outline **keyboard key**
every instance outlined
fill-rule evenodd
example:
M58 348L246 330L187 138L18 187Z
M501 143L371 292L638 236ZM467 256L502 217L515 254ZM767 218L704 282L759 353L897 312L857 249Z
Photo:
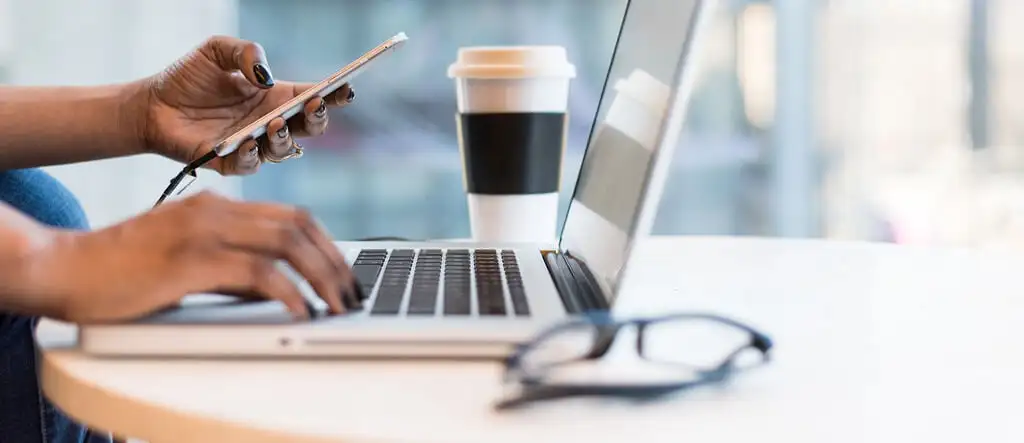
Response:
M433 315L435 311L438 290L440 283L442 262L439 250L435 253L425 249L419 253L416 261L409 306L407 311L409 315Z
M354 264L360 264L383 265L384 262L387 256L387 252L383 250L362 250L357 256Z
M357 265L353 265L351 269L356 280L362 291L364 297L368 297L372 290L377 280L378 275L383 266L379 265L373 265L359 264Z
M475 249L473 253L473 271L480 315L491 316L506 315L504 296L504 288L497 251L490 249Z
M472 269L470 251L466 249L451 249L444 252L443 289L443 314L447 316L467 316L472 313L471 284L471 273Z
M408 315L433 315L435 311L437 295L437 285L420 288L414 287L411 292L408 310Z
M447 316L467 316L471 314L471 305L470 292L468 286L464 288L460 287L446 286L444 293L444 314Z
M370 315L397 315L400 311L412 267L412 256L407 256L406 250L394 250L391 255L384 270L377 296L370 311Z
M505 280L512 305L513 313L517 316L530 316L530 311L521 274L514 251L505 250L501 252L502 260L502 265L505 276Z
M404 288L399 289L395 288L381 288L371 310L371 315L396 315L399 313L403 299Z
M477 285L477 291L479 306L481 315L506 315L505 303L501 284L499 282L495 284L486 283Z
M516 316L529 316L530 312L526 297L525 292L522 286L509 286L509 292L513 307L513 311Z
M354 276L357 282L359 297L363 300L369 298L375 284L386 259L387 255L387 251L382 249L366 249L360 251L356 259L351 268Z

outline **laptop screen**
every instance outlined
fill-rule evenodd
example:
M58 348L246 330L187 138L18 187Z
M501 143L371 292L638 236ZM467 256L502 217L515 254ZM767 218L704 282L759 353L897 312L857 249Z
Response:
M605 294L612 298L635 235L646 235L650 228L638 224L645 199L647 186L661 186L648 180L654 168L653 160L677 80L682 58L686 56L700 0L631 0L627 6L596 116L561 236L560 249L583 261L599 281ZM667 155L658 159L659 163L671 161Z

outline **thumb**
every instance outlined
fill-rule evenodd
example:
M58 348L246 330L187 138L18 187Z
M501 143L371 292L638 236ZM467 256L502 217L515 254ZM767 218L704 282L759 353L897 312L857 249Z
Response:
M200 52L226 72L240 71L249 82L260 88L271 88L275 83L267 61L264 49L257 43L228 36L217 36L209 39L202 45Z

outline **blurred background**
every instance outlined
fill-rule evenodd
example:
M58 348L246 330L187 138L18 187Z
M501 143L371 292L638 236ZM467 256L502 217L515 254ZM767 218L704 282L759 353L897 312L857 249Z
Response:
M655 234L714 234L829 238L997 248L1024 248L1024 45L1024 1L1008 0L721 0L707 39L687 125L655 227ZM333 112L328 135L306 141L307 155L301 160L266 166L256 176L226 179L206 172L191 189L211 188L248 199L286 202L310 208L339 239L392 235L414 238L464 237L470 234L455 135L453 82L444 74L460 45L557 44L566 46L580 73L573 86L564 203L569 199L626 0L146 0L0 0L0 82L15 84L95 84L132 80L158 71L212 34L227 33L263 43L276 78L316 81L400 30L412 38L404 51L353 82L358 95L354 106ZM161 158L141 157L51 168L81 198L95 226L104 226L147 209L179 166Z

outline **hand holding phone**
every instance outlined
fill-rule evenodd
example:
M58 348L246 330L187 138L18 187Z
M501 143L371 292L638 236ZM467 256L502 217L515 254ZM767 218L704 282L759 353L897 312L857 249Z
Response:
M322 99L315 101L315 97L325 98L346 85L374 61L402 46L408 38L402 31L374 48L328 77L301 92L276 108L244 126L212 147L209 151L183 168L171 181L154 205L158 205L175 192L178 187L186 177L196 178L197 170L218 157L225 157L235 152L245 143L253 143L268 132L268 126L279 118L287 125L287 120L301 112L307 105L312 106L312 102L323 103ZM301 148L293 144L292 153L285 157L301 155ZM308 109L309 113L321 117L325 111ZM279 161L280 159L267 158L266 161ZM290 140L290 136L283 139Z
M337 90L361 72L371 63L382 55L400 47L408 38L405 33L401 32L371 50L307 90L270 112L242 128L216 145L214 150L218 156L223 157L237 150L242 143L249 139L254 139L266 133L267 125L274 119L280 117L286 120L299 113L302 109L305 103L315 96L324 97Z

